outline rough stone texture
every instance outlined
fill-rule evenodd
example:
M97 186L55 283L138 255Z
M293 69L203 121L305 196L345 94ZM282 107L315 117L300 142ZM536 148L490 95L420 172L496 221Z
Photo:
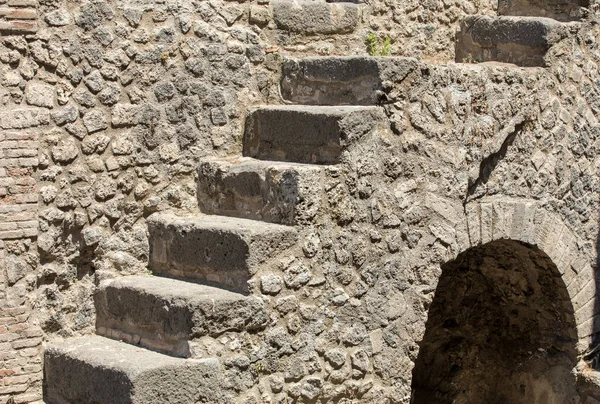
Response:
M402 87L403 80L410 81L411 73L415 71L418 65L416 60L409 58L351 57L332 58L317 57L300 59L285 59L282 68L281 93L285 100L296 104L321 105L372 105L385 102L384 85Z
M95 332L92 291L106 279L146 273L149 252L147 218L154 213L177 209L183 216L198 209L197 165L208 157L224 160L240 157L246 112L258 106L287 102L313 104L380 104L391 123L391 132L382 128L347 146L339 164L322 168L318 182L310 190L322 195L319 211L294 224L299 239L289 249L257 266L255 275L244 281L248 294L261 298L269 311L269 322L263 330L234 331L196 338L189 343L191 357L218 357L223 361L225 403L329 402L406 403L410 401L413 368L426 327L427 314L444 264L470 248L504 237L533 244L549 256L560 273L573 306L579 353L592 352L600 331L595 279L598 227L598 65L598 6L590 3L588 17L545 53L546 69L450 63L455 59L455 33L464 15L496 15L495 1L462 0L389 2L376 0L356 6L361 16L353 32L308 35L278 28L270 5L258 0L243 2L196 2L123 0L70 2L60 0L39 2L37 12L40 18L16 23L41 28L35 33L0 37L0 128L24 136L37 136L37 145L18 148L38 153L31 169L0 172L0 178L35 178L37 189L11 184L14 195L39 194L38 203L8 203L32 208L37 235L4 241L5 265L0 266L0 298L10 332L1 334L2 375L0 401L33 402L41 400L41 342ZM30 82L54 87L53 108L28 105L25 92ZM373 31L381 42L390 37L392 58L367 57L365 38ZM89 133L82 118L97 110L106 122ZM34 8L29 0L7 0L3 7ZM223 184L223 193L238 192ZM287 74L291 65L298 79ZM3 19L0 29L13 23Z
M462 21L460 31L457 35L456 62L476 63L493 61L516 64L520 66L546 66L545 55L553 44L558 42L567 36L569 28L576 28L549 18L533 17L503 17L469 16Z
M202 162L198 169L198 203L201 211L208 214L216 214L240 217L290 225L305 223L310 223L324 206L324 195L317 185L324 179L323 168L311 165L282 163L244 158L232 160L213 159Z
M0 32L4 35L10 35L32 33L37 32L38 26L35 21L38 16L36 9L37 1L33 0L13 0L11 1L3 2L0 8Z
M96 327L98 334L119 340L123 340L155 350L178 356L190 357L190 349L188 345L190 340L208 335L216 338L228 331L258 330L264 327L268 321L268 315L264 302L255 297L248 297L216 288L182 281L151 276L130 276L103 283L95 294L96 318Z
M121 404L130 403L163 403L208 402L221 403L218 393L222 378L222 367L217 359L189 360L174 358L147 350L94 335L48 346L45 353L45 401L50 404L89 402L90 398L96 402Z
M273 11L273 18L278 28L284 30L305 35L324 34L340 34L349 33L355 30L358 24L360 17L360 10L356 5L348 3L336 4L303 0L275 0L271 3Z
M582 8L586 8L590 6L590 0L498 0L498 15L525 16L536 16L552 18L558 20L563 21L580 20L584 15Z
M328 164L334 164L340 162L344 148L354 142L359 142L362 137L387 124L385 116L380 108L372 107L330 107L308 106L278 106L274 107L262 107L250 113L247 119L245 129L243 155L263 160L286 161L301 163Z
M247 282L257 270L257 266L293 245L296 240L296 230L290 227L222 216L178 216L171 214L156 214L148 220L150 249L149 268L156 273L175 276L200 279L220 286L243 292L247 291Z

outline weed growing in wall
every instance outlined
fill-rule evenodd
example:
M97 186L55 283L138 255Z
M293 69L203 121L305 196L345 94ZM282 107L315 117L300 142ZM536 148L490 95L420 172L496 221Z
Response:
M367 53L371 56L391 56L391 39L388 37L383 38L383 42L375 33L370 32L365 40L365 44L367 47Z

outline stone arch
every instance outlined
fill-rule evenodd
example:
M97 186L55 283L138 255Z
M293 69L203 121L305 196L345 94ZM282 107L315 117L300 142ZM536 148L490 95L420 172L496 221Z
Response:
M537 248L551 259L560 274L568 292L573 308L578 341L578 352L583 353L591 344L593 335L600 330L595 329L600 323L597 318L596 283L594 271L590 263L593 257L588 256L577 247L581 242L558 215L549 211L538 201L525 199L501 197L482 198L482 199L468 203L465 207L464 221L456 225L457 246L451 259L457 258L460 253L474 247L498 240L512 240L522 242Z
M561 404L574 403L577 396L574 376L571 372L577 362L577 338L574 309L562 275L550 257L532 244L501 237L467 249L442 267L442 272L429 313L425 334L413 372L413 404L479 403L548 404L552 403Z

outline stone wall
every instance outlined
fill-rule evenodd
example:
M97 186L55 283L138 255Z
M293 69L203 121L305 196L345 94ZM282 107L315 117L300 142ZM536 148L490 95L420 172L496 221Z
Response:
M27 116L34 110L22 110L12 113L5 113L1 120L3 130L0 134L0 340L0 397L12 397L21 402L31 402L41 399L42 342L43 332L34 319L32 312L35 305L36 270L38 266L38 258L36 240L38 232L38 190L36 186L36 173L38 162L38 133L35 128L28 128L33 121L19 118ZM17 131L21 128L27 128L22 131Z
M405 402L410 395L411 373L442 264L488 236L467 226L467 217L477 211L478 224L503 216L480 201L500 196L537 205L572 235L557 257L545 250L563 272L576 312L581 351L586 348L597 330L594 275L597 233L598 103L598 29L590 25L554 46L549 70L480 65L436 65L454 59L454 32L464 14L493 14L493 1L378 1L351 7L341 24L307 25L316 12L335 12L321 3L308 4L273 15L278 5L262 1L234 2L215 0L204 2L117 0L86 2L41 1L35 33L13 35L5 31L0 39L0 154L0 212L1 264L0 336L0 401L32 402L41 398L41 342L93 332L95 319L92 293L99 281L116 276L145 273L148 259L147 216L163 210L196 211L196 166L201 158L239 155L246 113L254 105L282 103L279 90L282 61L287 57L366 54L364 41L370 30L393 39L392 54L416 57L435 64L413 61L403 77L383 77L386 113L392 125L347 146L339 166L330 168L310 191L319 201L319 209L300 225L301 243L283 256L274 258L255 275L251 291L270 304L271 324L262 332L197 340L197 355L215 351L225 359L232 393L249 403L300 397L331 399L361 397L368 402ZM302 16L300 25L290 26L284 13Z

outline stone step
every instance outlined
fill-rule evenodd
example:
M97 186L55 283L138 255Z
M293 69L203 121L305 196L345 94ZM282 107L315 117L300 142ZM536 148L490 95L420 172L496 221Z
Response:
M512 17L468 16L462 21L460 31L457 35L456 52L456 61L464 63L495 62L511 63L521 66L546 66L544 58L551 46L566 37L574 23L562 23L549 18L535 17Z
M339 163L342 152L345 146L372 131L383 127L387 124L387 120L382 110L377 107L353 106L338 106L334 107L320 106L284 105L286 106L268 106L259 108L250 113L246 121L243 149L244 156L265 160L269 160L319 164L334 164Z
M320 208L322 198L318 184L323 183L324 171L323 166L282 162L265 161L248 158L240 158L233 160L209 159L201 162L198 169L198 200L200 209L203 213L233 216L289 225L308 223L315 217Z
M190 357L189 340L207 335L215 337L227 331L240 331L263 329L269 319L264 302L256 297L251 297L217 288L178 280L153 276L128 276L105 282L99 288L94 296L97 316L96 323L97 333L111 338L137 344L161 352L183 357Z
M354 56L350 57L314 57L302 59L285 59L282 66L281 93L285 100L295 104L312 105L378 105L385 102L384 85L393 85L401 91L403 82L410 82L410 75L419 75L419 64L415 59L403 57L373 57Z
M595 404L600 402L600 372L599 372L586 363L581 362L578 366L578 370L575 375L577 383L577 389L580 396L580 404Z
M49 404L86 403L119 404L172 404L206 402L221 403L220 388L222 381L222 370L218 359L189 360L167 356L138 347L98 336L68 339L63 342L48 346L45 351L44 376L44 401Z
M506 16L531 16L552 18L561 21L571 21L580 20L583 16L584 11L582 8L590 7L590 0L498 0L498 14Z
M197 280L240 292L248 292L247 282L265 261L295 244L297 237L297 231L292 227L245 219L222 216L202 215L179 216L169 213L161 213L150 216L148 220L150 251L149 268L156 274Z
M331 4L324 2L319 2L307 0L273 0L271 3L273 14L273 18L278 29L302 35L339 34L344 34L353 32L357 27L360 20L360 10L357 5L348 3Z

